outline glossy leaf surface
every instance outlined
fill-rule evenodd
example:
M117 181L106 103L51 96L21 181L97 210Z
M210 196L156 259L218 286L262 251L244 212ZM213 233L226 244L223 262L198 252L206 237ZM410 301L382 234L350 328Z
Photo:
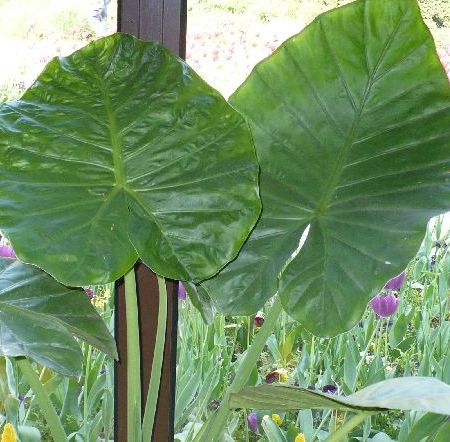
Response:
M405 377L403 378L395 378L376 383L348 396L332 395L297 387L281 385L262 385L255 387L247 387L240 392L231 395L230 408L246 408L288 410L309 409L321 409L326 408L350 411L381 411L389 409L411 410L450 415L450 386L434 378L420 377Z
M360 0L320 16L299 34L286 41L275 53L260 63L229 101L249 120L261 168L262 217L237 258L216 277L203 284L221 312L237 314L253 314L278 290L286 311L314 334L332 336L351 328L359 319L369 299L381 289L385 281L401 272L420 246L428 219L450 208L450 191L448 171L450 160L450 87L434 48L433 39L424 24L416 0ZM302 233L309 224L311 229L302 250L292 259Z
M119 278L133 265L138 256L158 274L176 279L201 280L215 273L235 256L257 219L260 209L257 182L258 167L249 129L241 116L226 103L222 96L204 82L181 60L155 42L144 42L124 34L115 34L92 43L66 58L57 58L50 62L34 84L19 101L0 105L0 227L12 243L19 259L39 266L65 284L78 286L104 283Z
M73 335L95 346L116 359L117 354L114 340L103 321L94 308L83 290L70 288L60 284L44 272L32 266L7 258L0 258L0 354L4 356L28 356L40 364L67 375L77 375L81 372L82 358L81 350Z

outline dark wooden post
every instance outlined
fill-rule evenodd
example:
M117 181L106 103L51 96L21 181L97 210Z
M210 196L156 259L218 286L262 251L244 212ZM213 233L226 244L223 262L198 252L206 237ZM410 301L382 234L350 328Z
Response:
M118 30L146 40L155 40L161 42L180 57L185 58L186 38L186 0L118 0ZM177 318L177 283L173 281L168 282L168 314L165 350L158 404L152 441L157 442L173 441L175 390ZM158 311L158 287L156 277L152 271L141 262L135 265L137 284L140 328L142 385L143 406L147 394L152 363ZM124 284L121 280L116 283L115 298L115 331L120 361L115 365L115 442L136 442L138 441L127 441L127 402L126 327L124 292Z

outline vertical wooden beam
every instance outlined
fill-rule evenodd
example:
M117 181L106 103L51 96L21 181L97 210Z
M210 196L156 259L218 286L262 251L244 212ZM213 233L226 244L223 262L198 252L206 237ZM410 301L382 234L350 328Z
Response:
M173 52L183 58L185 58L186 44L187 6L187 0L119 0L118 23L118 31L129 33L145 40L155 40L160 42Z
M186 0L118 0L118 31L128 33L145 40L155 40L160 42L182 58L185 58L186 38ZM152 442L173 441L175 390L176 350L177 322L178 316L177 284L174 280L167 283L168 293L168 314L166 339L160 389L154 430ZM155 274L144 264L138 262L135 266L138 296L141 349L142 392L144 404L148 388L154 348L158 310L158 287ZM137 442L127 440L127 418L126 397L127 391L126 380L127 376L126 353L126 323L123 279L116 282L115 299L115 332L120 361L115 365L115 442Z

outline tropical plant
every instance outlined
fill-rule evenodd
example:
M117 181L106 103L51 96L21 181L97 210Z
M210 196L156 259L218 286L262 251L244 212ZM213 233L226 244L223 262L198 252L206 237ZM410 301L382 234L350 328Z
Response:
M349 329L359 320L369 300L378 293L388 279L401 272L419 247L429 218L450 208L448 177L449 152L450 92L448 81L436 53L431 34L424 24L416 1L360 0L320 16L299 34L286 41L274 54L256 66L242 86L231 96L230 102L249 120L261 169L260 186L263 209L261 217L236 259L217 275L201 284L201 289L209 295L221 312L231 314L252 314L262 307L267 299L278 293L272 310L243 361L221 407L199 438L217 438L226 419L230 396L244 386L252 367L283 307L308 330L319 336L332 336Z
M276 293L272 308L240 363L235 377L214 417L196 436L203 441L218 440L231 407L245 405L245 386L256 360L283 309L309 331L321 336L333 336L350 328L359 320L369 299L378 293L388 279L403 271L420 244L428 219L449 209L448 165L449 157L450 90L431 37L422 20L416 0L360 0L322 15L258 66L227 103L182 61L157 44L140 41L120 33L97 41L66 58L54 59L19 101L0 105L0 226L21 260L38 266L64 284L79 286L111 282L125 274L128 333L128 441L140 441L151 437L165 331L158 327L157 346L146 409L142 420L139 374L139 340L134 273L131 269L138 257L158 274L161 300L159 324L165 323L165 277L183 280L201 310L211 301L223 313L253 314ZM365 391L350 399L334 400L363 411L394 407L418 409L415 400L367 403ZM337 440L366 416L359 413L329 440ZM287 389L297 406L310 406L303 399L305 390ZM443 387L437 380L423 380L430 392ZM261 216L257 182L258 170L251 134L260 166ZM423 401L420 410L432 411L433 398ZM320 395L316 406L329 407L329 397ZM269 386L272 395L280 391L277 386ZM450 412L444 405L438 412Z
M157 43L142 42L128 35L116 34L95 42L66 58L54 59L19 101L2 105L0 113L2 163L0 169L3 185L0 190L1 228L12 244L19 259L38 266L64 284L78 286L111 282L125 275L128 333L128 440L141 440L141 405L139 347L136 288L133 266L139 257L159 275L177 279L200 281L214 274L235 256L259 216L260 206L257 184L258 167L248 127L242 117L184 63ZM152 432L165 330L159 326L153 379L150 385L142 432L147 439ZM167 294L163 277L159 277L161 300L159 324L165 324L164 311ZM64 440L59 433L55 440Z

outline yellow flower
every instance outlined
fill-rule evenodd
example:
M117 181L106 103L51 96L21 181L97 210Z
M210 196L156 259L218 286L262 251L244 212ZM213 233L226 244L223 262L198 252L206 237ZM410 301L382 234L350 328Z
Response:
M376 347L375 343L371 342L369 346L370 351L374 352L376 349Z
M6 423L3 430L1 438L1 442L16 442L18 441L15 430L13 425L9 423Z
M283 421L279 415L277 414L273 414L272 413L271 418L278 426L281 426L283 422Z
M283 369L278 369L279 377L279 382L282 383L287 382L289 377L287 370Z
M303 433L299 433L296 437L294 441L295 442L306 442L306 439Z
M99 309L103 309L108 302L108 301L111 296L111 290L107 289L103 291L99 290L96 291L95 296L92 300L93 305Z

